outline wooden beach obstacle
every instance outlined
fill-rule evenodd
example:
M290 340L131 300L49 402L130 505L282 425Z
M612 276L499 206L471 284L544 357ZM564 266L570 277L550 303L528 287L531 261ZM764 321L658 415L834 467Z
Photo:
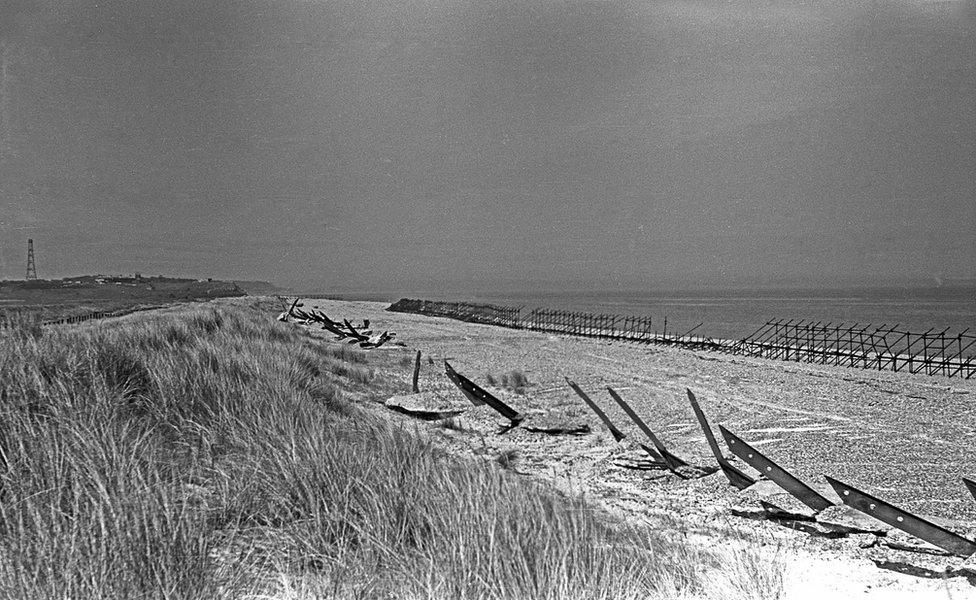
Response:
M728 349L731 353L773 359L867 369L901 371L970 379L976 372L976 336L967 329L952 335L947 327L940 331L932 328L924 332L907 331L899 325L890 326L886 324L876 327L872 325L816 322L777 319L768 321L749 336L735 343Z
M742 460L816 512L819 512L835 504L809 486L722 426L718 426L731 451Z
M618 429L603 410L578 384L567 377L566 382L569 386L603 423L610 430L610 434L617 443L622 442L628 435ZM615 464L630 469L647 470L666 469L670 470L666 461L656 450L644 444L637 444L650 458L650 462L619 461Z
M959 557L976 557L976 542L954 530L952 524L910 513L868 493L825 475L829 487L813 488L723 426L718 426L730 452L762 475L756 478L735 467L722 451L695 394L686 387L686 394L718 467L733 486L743 491L764 478L771 482L747 493L762 507L766 517L811 534L837 536L858 533L876 534L875 541L897 548L932 553L930 546L913 546L898 539L886 540L893 528ZM735 352L777 359L854 367L899 370L968 377L970 368L976 369L971 357L962 355L971 344L968 337L961 334L952 338L957 347L949 357L940 354L949 347L947 331L916 334L885 327L878 328L775 320L738 344ZM521 325L532 329L574 335L630 339L634 332L646 331L648 322L627 318L618 326L619 318L561 311L534 310ZM660 465L685 480L695 468L669 451L648 425L612 387L606 387L609 394L652 444L640 447ZM487 404L510 422L509 429L523 423L523 415L453 369L445 359L445 373L473 405ZM627 436L577 383L567 377L565 382L599 419L618 443ZM530 428L538 432L581 435L590 431L586 425L573 428ZM477 320L483 315L456 305L453 310L466 320ZM344 319L341 330L353 336L366 333ZM976 500L976 481L963 477L963 483ZM807 509L778 492L769 495L774 483ZM905 344L900 351L886 335L901 334L894 341ZM414 390L421 356L418 351L414 371ZM918 342L920 354L904 354ZM675 339L690 337L695 328ZM431 414L434 419L444 414Z
M965 486L972 496L976 499L976 481L971 480L967 478L962 478L963 482L964 482Z
M957 556L968 557L976 555L976 543L926 519L910 513L887 502L830 477L824 476L845 504L859 511L938 547Z
M616 442L621 442L626 436L612 422L602 409L573 381L566 377L567 383L571 388L598 417L608 429ZM655 458L660 459L661 457L653 452Z
M404 298L390 305L386 310L451 318L471 322L560 334L657 344L782 360L868 369L903 371L969 379L976 375L976 335L968 329L952 334L948 327L938 332L934 327L922 333L905 330L898 325L875 327L871 325L783 319L770 320L742 340L722 340L695 334L705 323L700 323L682 333L669 332L667 316L658 322L663 326L660 332L651 317L620 316L538 308L522 313L522 308L460 302L443 302Z
M417 350L412 380L412 390L415 394L420 392L418 380L419 380L419 376L421 363L421 350Z
M624 411L652 443L657 452L663 460L671 472L685 479L686 475L678 471L683 467L691 466L686 462L668 451L665 446L647 425L615 390L608 386L607 389L609 393L614 400Z
M695 396L690 389L686 388L687 395L697 419L704 433L707 442L720 468L732 485L741 490L753 485L756 481L738 469L729 462L722 453L718 445L715 437L699 404Z
M627 437L620 429L616 427L606 414L582 389L579 385L567 377L566 381L571 388L598 417L604 424L611 433L617 443L621 442ZM633 462L618 462L618 466L623 466L627 468L644 470L653 469L670 469L669 465L661 455L655 450L644 444L637 444L650 458L650 463L641 462L637 463Z
M515 427L524 420L524 416L455 370L445 358L444 362L445 372L448 377L475 406L486 404L511 422L509 428Z
M828 476L824 476L845 506L913 536L957 556L965 557L976 556L976 542L960 535L923 517L908 512L868 493ZM815 511L813 520L831 526L833 517L823 518L835 504L722 426L721 431L731 451L787 492ZM793 520L811 520L809 516L791 514L766 501L760 501L767 513ZM968 489L976 495L976 482L962 478Z

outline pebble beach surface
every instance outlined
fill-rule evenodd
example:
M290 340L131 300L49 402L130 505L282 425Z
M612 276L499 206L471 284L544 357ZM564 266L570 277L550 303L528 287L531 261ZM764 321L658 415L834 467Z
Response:
M686 396L686 388L695 393L724 449L717 425L721 424L831 499L823 475L831 476L917 514L929 516L972 538L976 531L976 502L960 479L976 477L976 381L765 360L701 351L540 333L385 311L386 303L305 299L305 306L316 306L332 318L369 319L374 331L393 330L399 343L373 351L403 356L402 376L407 391L413 364L405 358L423 352L419 395L404 394L391 401L429 410L461 411L447 428L436 422L418 421L438 444L454 453L494 460L503 455L506 468L584 495L624 518L681 528L706 542L731 531L749 537L787 562L787 597L976 598L976 578L959 569L963 559L944 555L904 535L845 534L767 519L758 500L779 497L775 486L763 485L738 492L720 472L684 480L660 469L639 470L644 457L637 443L647 441L605 390L612 386L647 423L671 452L693 465L712 467L715 463ZM443 360L526 416L523 425L500 434L502 420L487 407L472 407L444 375ZM620 444L567 385L566 377L578 383L628 437ZM488 380L513 371L523 372L529 383L520 393L488 385ZM757 472L736 459L734 465L752 476Z

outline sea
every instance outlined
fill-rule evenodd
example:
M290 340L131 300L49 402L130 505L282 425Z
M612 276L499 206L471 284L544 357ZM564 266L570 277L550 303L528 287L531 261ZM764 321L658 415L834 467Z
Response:
M535 307L624 316L650 316L656 329L678 334L687 333L722 339L744 339L770 320L791 320L825 324L893 327L905 331L938 333L948 329L947 336L965 332L976 335L976 284L944 287L807 290L761 290L757 289L682 291L527 291L443 293L424 291L345 295L341 297L394 302L400 298L461 301L523 307L526 313Z

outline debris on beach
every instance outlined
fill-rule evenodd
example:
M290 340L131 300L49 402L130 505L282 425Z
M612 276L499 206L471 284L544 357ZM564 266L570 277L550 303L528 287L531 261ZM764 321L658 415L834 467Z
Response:
M288 310L278 315L277 320L284 322L294 322L298 324L307 326L318 324L325 330L335 335L337 340L342 340L348 343L357 343L360 347L368 349L380 347L394 338L397 334L386 331L375 333L369 329L370 323L369 319L364 319L361 325L354 325L347 319L336 321L314 307L306 311L301 309L305 306L297 297Z
M506 430L517 426L524 420L524 416L464 376L456 372L445 359L445 372L449 379L458 387L467 399L475 406L486 404L497 412L510 422Z
M466 412L467 407L452 401L440 393L434 392L425 392L394 396L384 401L384 406L396 412L426 421L437 421L456 417Z
M559 418L555 418L550 415L541 415L537 417L530 416L523 425L523 429L530 432L548 435L559 435L580 436L590 434L591 430L588 424L571 421Z

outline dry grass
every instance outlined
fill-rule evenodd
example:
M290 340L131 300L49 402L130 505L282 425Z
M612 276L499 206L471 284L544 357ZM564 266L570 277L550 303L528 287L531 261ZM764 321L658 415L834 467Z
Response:
M502 468L509 469L513 468L515 463L519 457L519 453L517 449L508 449L498 454L495 458L495 462L501 466Z
M524 394L526 386L531 385L526 375L518 370L512 370L497 376L490 374L485 375L486 382L491 386L509 390L519 394Z
M0 334L21 337L26 336L35 337L41 334L41 323L40 313L28 310L5 310L0 313Z
M450 417L437 422L438 426L442 428L460 432L465 432L470 431L469 429L459 417Z
M606 598L685 597L704 594L704 573L723 568L721 560L671 534L612 522L581 500L507 473L488 462L463 462L443 455L422 438L344 400L345 390L370 385L377 375L364 352L328 344L254 309L183 308L82 327L40 330L29 325L0 333L0 594L3 598L58 599L70 598L153 599L242 598Z

